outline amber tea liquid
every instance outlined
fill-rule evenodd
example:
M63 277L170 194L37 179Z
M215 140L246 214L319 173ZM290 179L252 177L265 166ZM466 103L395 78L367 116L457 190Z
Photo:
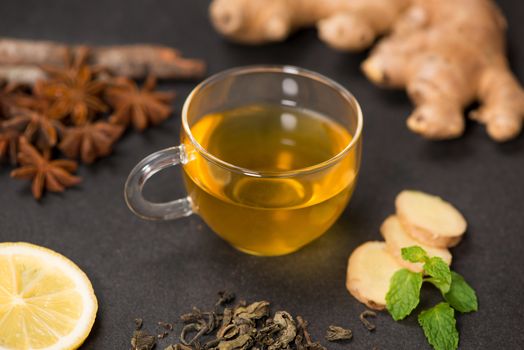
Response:
M353 138L346 129L330 119L312 111L282 106L257 104L237 108L204 116L191 127L191 132L198 143L212 155L235 166L258 172L274 174L263 178L232 171L209 162L196 152L192 152L189 140L183 139L191 159L184 167L185 183L196 210L208 225L218 234L238 249L249 253L261 255L279 255L294 251L323 234L335 221L344 209L353 191L356 178L358 157L353 150L346 154L342 160L320 170L299 173L295 176L288 174L282 177L276 172L288 172L315 166L332 158L344 149Z

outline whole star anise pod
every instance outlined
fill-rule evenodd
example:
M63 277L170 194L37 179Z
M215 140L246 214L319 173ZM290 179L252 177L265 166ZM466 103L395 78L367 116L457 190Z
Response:
M150 124L156 125L168 118L172 111L170 103L175 97L174 92L168 91L154 91L156 84L156 78L152 76L148 76L141 90L134 81L124 78L116 80L115 84L106 89L106 100L116 109L110 118L110 122L126 126L132 124L135 129L142 131Z
M8 115L10 107L12 103L12 97L11 88L6 85L0 83L0 120Z
M13 117L2 122L2 130L14 130L22 134L31 142L32 142L41 150L52 148L57 142L58 137L57 130L62 126L56 121L50 119L46 113L38 111L21 108L14 108Z
M24 93L22 90L20 85L16 84L0 84L0 119L5 118L11 117L13 113L13 109L21 107L27 107L33 103L33 97Z
M84 63L87 56L87 50L85 54L78 54L79 58L69 61L65 68L47 67L43 68L50 77L50 79L37 82L34 89L35 95L44 97L50 100L49 115L54 118L61 120L69 116L74 125L82 125L91 119L97 113L108 111L107 105L101 100L100 95L106 86L105 82L95 79L91 67Z
M28 139L27 140L35 144L41 150L49 149L55 146L58 139L58 135L57 130L62 126L57 121L50 119L46 113L44 112L22 108L13 108L13 117L2 122L2 128L15 130L19 132Z
M7 159L13 165L17 163L18 143L20 135L18 131L11 129L2 129L0 122L0 160Z
M11 177L19 179L28 179L32 180L32 193L35 199L40 199L45 189L52 192L63 192L65 188L79 184L82 178L70 174L78 169L76 161L62 159L54 160L50 160L50 151L45 151L43 156L23 137L21 137L19 143L20 151L18 155L18 160L22 167L16 169L11 172Z
M104 121L100 121L95 123L90 123L79 126L64 129L63 138L58 147L68 158L80 158L85 163L91 163L97 158L109 155L111 153L113 144L120 138L124 130L123 126L111 124Z
M63 80L61 81L70 80L74 80L77 75L78 75L81 68L86 65L87 60L90 53L90 48L86 46L80 46L76 49L68 48L65 52L63 58L64 62L64 66L48 65L42 65L41 68L45 71L47 75L54 79Z

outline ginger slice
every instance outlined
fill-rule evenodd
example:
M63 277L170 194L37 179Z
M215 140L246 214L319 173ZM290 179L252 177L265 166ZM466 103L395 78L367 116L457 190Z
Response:
M385 240L387 249L397 260L402 266L415 272L419 272L423 271L423 263L412 263L403 259L401 255L401 249L412 246L419 246L425 250L428 254L428 256L432 257L436 256L441 258L449 265L451 266L452 256L448 249L444 248L438 248L423 244L419 242L407 233L401 224L397 216L392 215L385 220L380 229L381 233Z
M348 265L346 286L348 290L356 299L365 304L370 308L377 310L381 310L385 308L386 302L385 298L389 288L391 278L395 272L402 268L395 258L390 254L386 248L386 242L370 241L361 245L354 250L349 259Z
M409 234L422 243L435 247L443 248L454 246L459 243L467 227L466 221L460 212L453 206L439 197L417 191L405 190L398 195L395 202L397 214L401 223Z

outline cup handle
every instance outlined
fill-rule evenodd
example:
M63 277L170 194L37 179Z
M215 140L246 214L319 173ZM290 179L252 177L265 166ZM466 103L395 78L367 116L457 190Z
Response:
M165 203L155 203L147 201L143 196L142 191L144 186L148 179L158 172L166 168L177 165L187 163L188 159L185 150L184 145L168 148L156 152L146 157L135 166L128 177L125 186L125 199L127 204L131 211L141 218L151 220L170 220L190 216L193 212L192 204L190 196Z

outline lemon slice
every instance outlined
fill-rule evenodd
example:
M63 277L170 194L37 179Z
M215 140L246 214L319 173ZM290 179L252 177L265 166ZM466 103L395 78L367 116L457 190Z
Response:
M31 349L54 350L67 350L76 349L84 342L92 327L97 313L97 302L91 283L83 271L70 260L52 250L26 243L0 243L0 350L20 350Z

